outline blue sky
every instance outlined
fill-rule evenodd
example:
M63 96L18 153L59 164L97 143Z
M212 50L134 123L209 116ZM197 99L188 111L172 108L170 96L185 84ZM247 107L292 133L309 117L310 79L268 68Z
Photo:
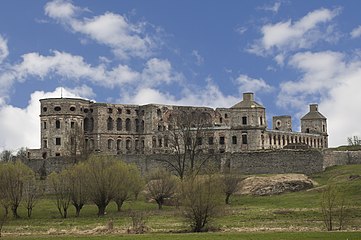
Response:
M361 78L361 19L360 15L361 3L357 1L215 1L169 1L165 0L143 1L132 0L114 1L107 0L81 1L35 1L3 0L0 4L0 149L16 149L23 146L39 148L39 99L46 97L59 97L62 88L63 96L82 97L102 102L147 104L155 103L225 107L229 107L241 100L243 92L255 91L257 101L266 106L269 128L274 115L293 115L293 130L299 131L299 118L307 112L309 103L319 103L319 109L328 119L331 146L346 144L346 137L361 134L359 123L361 116L360 100Z

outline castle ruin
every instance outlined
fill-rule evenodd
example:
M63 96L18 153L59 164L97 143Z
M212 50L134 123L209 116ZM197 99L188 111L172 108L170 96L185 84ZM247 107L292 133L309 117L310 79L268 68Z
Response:
M301 118L301 132L292 131L292 121L291 116L274 116L272 120L272 129L267 129L266 109L260 104L255 101L253 93L244 93L242 101L229 108L216 108L152 104L142 105L99 103L83 99L69 98L53 98L41 99L41 112L40 116L41 128L41 149L29 149L28 154L28 159L44 159L62 156L82 155L84 151L116 155L129 154L172 154L170 131L176 130L173 119L177 112L200 114L207 124L202 126L202 136L197 136L197 143L201 152L208 153L238 153L248 151L267 149L278 149L301 146L309 148L321 149L328 148L327 120L318 110L318 104L311 104L309 112Z

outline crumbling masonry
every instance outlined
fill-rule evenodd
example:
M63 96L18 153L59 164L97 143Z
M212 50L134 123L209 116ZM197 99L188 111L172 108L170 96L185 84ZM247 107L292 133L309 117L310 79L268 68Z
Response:
M78 155L84 152L100 152L108 154L153 154L172 153L169 144L168 132L173 127L170 120L174 111L201 112L207 117L211 125L204 129L204 134L201 139L197 140L201 150L205 153L236 153L253 150L290 148L300 146L321 149L328 147L327 120L319 111L317 104L310 104L310 111L301 120L301 132L292 132L292 120L290 116L274 116L272 123L272 130L267 129L267 122L265 108L254 100L254 93L244 93L242 101L229 108L218 108L214 109L205 107L158 105L160 104L137 105L98 103L83 99L67 98L52 98L40 100L41 104L41 148L28 150L28 159L46 159L50 157Z

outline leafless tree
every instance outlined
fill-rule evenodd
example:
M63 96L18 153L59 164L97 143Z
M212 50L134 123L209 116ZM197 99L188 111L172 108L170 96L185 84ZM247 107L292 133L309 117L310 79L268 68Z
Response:
M5 162L10 162L12 160L13 156L12 152L9 150L3 150L0 154L0 161Z
M167 135L169 148L171 149L172 153L169 157L159 160L165 163L172 170L182 179L187 175L198 174L205 165L209 159L209 155L203 154L203 148L205 133L208 127L212 125L210 113L195 111L187 111L179 109L177 110L173 110L169 118L169 124L168 129L165 134Z
M1 189L4 195L5 207L10 206L14 217L19 218L17 211L23 196L24 185L27 179L33 176L33 171L28 167L24 164L19 161L12 163L3 164L0 166L1 170Z
M357 136L351 136L353 137L348 137L347 139L349 147L350 146L352 146L361 145L361 139Z
M343 230L347 216L346 212L347 208L345 203L345 199L342 195L339 189L336 185L332 184L328 184L324 190L321 196L321 208L323 220L327 230L330 231L337 229L338 230ZM336 224L339 227L335 227Z
M225 195L225 202L226 204L230 204L230 202L229 200L231 195L235 193L238 189L238 186L239 182L243 179L238 175L234 174L224 174L222 177L222 190Z
M188 221L191 227L193 232L200 232L205 230L208 223L218 215L220 214L221 210L221 191L220 180L215 176L217 175L209 174L207 175L201 175L193 177L190 177L182 182L182 193L181 202L182 200L183 213L185 217Z
M67 218L69 205L70 205L71 197L71 192L69 178L70 174L69 174L68 170L64 170L60 173L56 173L54 172L49 175L48 180L53 189L55 195L56 201L56 205L60 215L64 218Z
M173 197L176 192L177 188L177 181L174 176L170 174L170 173L163 169L158 169L149 175L148 180L146 187L148 197L156 201L158 205L158 209L162 209L163 204L165 199Z
M44 187L42 183L42 181L37 181L32 175L31 177L27 179L24 185L24 201L23 205L27 210L27 214L28 218L31 218L32 212L32 211L40 197L43 195L44 191Z

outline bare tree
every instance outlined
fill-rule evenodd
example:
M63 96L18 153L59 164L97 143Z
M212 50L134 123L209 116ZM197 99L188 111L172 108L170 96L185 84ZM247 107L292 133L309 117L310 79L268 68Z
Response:
M24 201L23 205L27 210L27 214L28 218L31 218L32 212L32 211L40 197L43 195L44 189L42 182L37 181L34 176L30 176L26 181L24 185Z
M60 215L64 218L67 218L68 210L70 204L71 198L71 193L69 179L69 174L68 170L64 170L60 173L56 173L54 172L50 174L48 179L53 189L55 195L56 201L56 205Z
M340 189L333 184L328 184L324 190L321 196L321 208L323 220L327 230L330 231L337 229L338 230L342 230L345 224L346 217L347 217L346 213L347 207L346 209L345 198L341 194ZM339 227L335 227L336 224Z
M212 125L211 117L207 112L191 111L193 112L180 110L174 110L169 118L169 125L166 134L168 138L168 143L169 147L172 151L172 154L167 158L161 159L158 161L162 161L182 179L187 175L198 174L205 165L209 159L209 155L202 154L202 146L204 142L205 133L208 127Z
M220 180L215 175L209 174L207 175L200 175L195 177L191 177L184 181L182 187L182 199L183 213L185 217L188 221L191 227L193 232L199 232L204 231L208 223L218 215L220 214L221 210L220 208L221 204L221 191Z
M71 204L75 207L76 211L76 217L79 217L81 209L85 204L88 198L86 187L86 178L87 178L85 166L84 164L77 164L79 165L75 165L70 169L69 170L69 178L71 202Z
M361 139L357 136L353 136L351 137L347 137L348 145L351 146L361 145Z
M4 209L6 208L0 208L0 238L2 235L2 230L4 225L5 225L7 218L8 214L6 210Z
M229 200L231 195L235 193L238 189L238 186L239 182L243 179L239 176L234 174L224 174L222 178L222 190L225 195L225 202L226 204L230 204L230 202Z
M1 175L2 183L2 190L5 197L4 197L6 204L11 207L12 213L15 218L19 218L17 211L23 196L23 190L25 182L29 177L33 176L33 171L28 167L24 164L19 161L17 161L14 163L1 164L2 171L0 172L2 176Z
M155 200L158 205L158 209L162 209L163 204L165 199L173 197L176 192L177 188L177 181L174 176L170 174L170 173L163 169L158 169L149 175L148 180L148 182L146 186L147 194L149 198Z

